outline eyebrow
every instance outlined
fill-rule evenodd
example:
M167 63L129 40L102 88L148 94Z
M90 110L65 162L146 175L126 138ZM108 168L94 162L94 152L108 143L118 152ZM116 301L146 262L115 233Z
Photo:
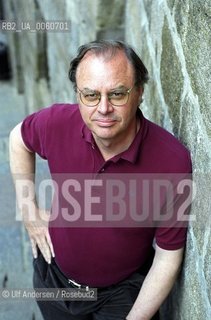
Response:
M100 92L99 91L85 87L85 88L82 89L82 91L96 92Z
M127 90L128 88L126 86L122 85L119 86L110 90L110 92L117 90Z
M111 89L107 92L112 92L118 90L127 90L128 88L126 86L122 85L119 86ZM83 91L87 91L96 93L100 93L100 91L93 89L91 89L87 87L86 87L81 90Z

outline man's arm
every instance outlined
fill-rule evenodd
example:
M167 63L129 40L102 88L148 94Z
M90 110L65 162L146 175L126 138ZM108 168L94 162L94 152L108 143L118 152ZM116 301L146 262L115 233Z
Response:
M162 249L156 245L156 250L154 259L151 267L143 283L142 287L138 296L131 310L126 319L129 320L150 320L159 308L168 295L173 286L180 269L181 264L183 256L183 248L178 250L171 251Z
M9 150L10 152L10 166L15 186L16 192L17 203L23 219L24 224L27 230L31 243L33 256L37 259L37 247L39 248L45 259L49 264L51 261L51 256L54 256L53 248L48 229L48 223L49 215L45 210L41 210L37 207L35 191L35 185L34 181L35 173L35 154L27 149L22 139L21 130L21 124L19 124L11 131L10 136ZM25 206L22 200L23 198L23 190L18 183L18 180L23 181L27 189L27 197L31 199L30 202L30 206Z

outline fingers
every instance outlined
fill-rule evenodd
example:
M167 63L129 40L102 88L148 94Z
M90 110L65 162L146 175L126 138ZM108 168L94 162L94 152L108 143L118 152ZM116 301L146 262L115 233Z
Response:
M37 249L36 242L34 239L30 238L32 251L33 257L36 259L38 255L37 253Z
M55 257L55 255L52 242L50 237L49 232L46 234L46 238L48 245L49 246L52 257Z
M42 238L37 239L37 245L39 248L44 258L49 265L51 262L51 253L46 237L42 237Z
M47 211L43 210L38 210L38 213L36 217L36 221L28 221L25 225L26 229L27 229L31 244L33 256L35 258L37 258L38 254L37 250L39 247L39 249L47 263L51 264L51 258L55 256L53 247L48 228L48 222L50 215Z
M31 238L31 244L33 256L36 259L38 255L37 252L37 247L38 247L44 258L46 262L50 264L51 262L51 258L55 256L53 247L49 233L47 232L45 235L43 234L38 237L38 236Z

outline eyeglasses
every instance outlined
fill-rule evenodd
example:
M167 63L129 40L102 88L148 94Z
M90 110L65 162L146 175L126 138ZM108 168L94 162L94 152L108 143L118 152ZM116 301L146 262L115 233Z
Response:
M107 97L110 103L114 106L121 106L125 105L128 101L130 92L131 92L134 87L134 86L127 90L123 89L116 89L112 91L107 94ZM100 103L101 99L101 93L94 91L90 90L86 90L82 91L78 88L77 88L81 102L85 105L89 107L94 107L98 105Z

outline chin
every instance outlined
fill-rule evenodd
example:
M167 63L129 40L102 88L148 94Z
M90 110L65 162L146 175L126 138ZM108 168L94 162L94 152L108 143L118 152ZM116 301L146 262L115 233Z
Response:
M98 139L107 140L113 139L116 137L113 135L106 134L108 135L104 134L105 135L101 134L95 134L95 135Z
M101 139L108 140L106 139L111 139L115 138L115 134L113 133L103 133L101 129L101 132L96 131L92 131L93 134L96 138Z

